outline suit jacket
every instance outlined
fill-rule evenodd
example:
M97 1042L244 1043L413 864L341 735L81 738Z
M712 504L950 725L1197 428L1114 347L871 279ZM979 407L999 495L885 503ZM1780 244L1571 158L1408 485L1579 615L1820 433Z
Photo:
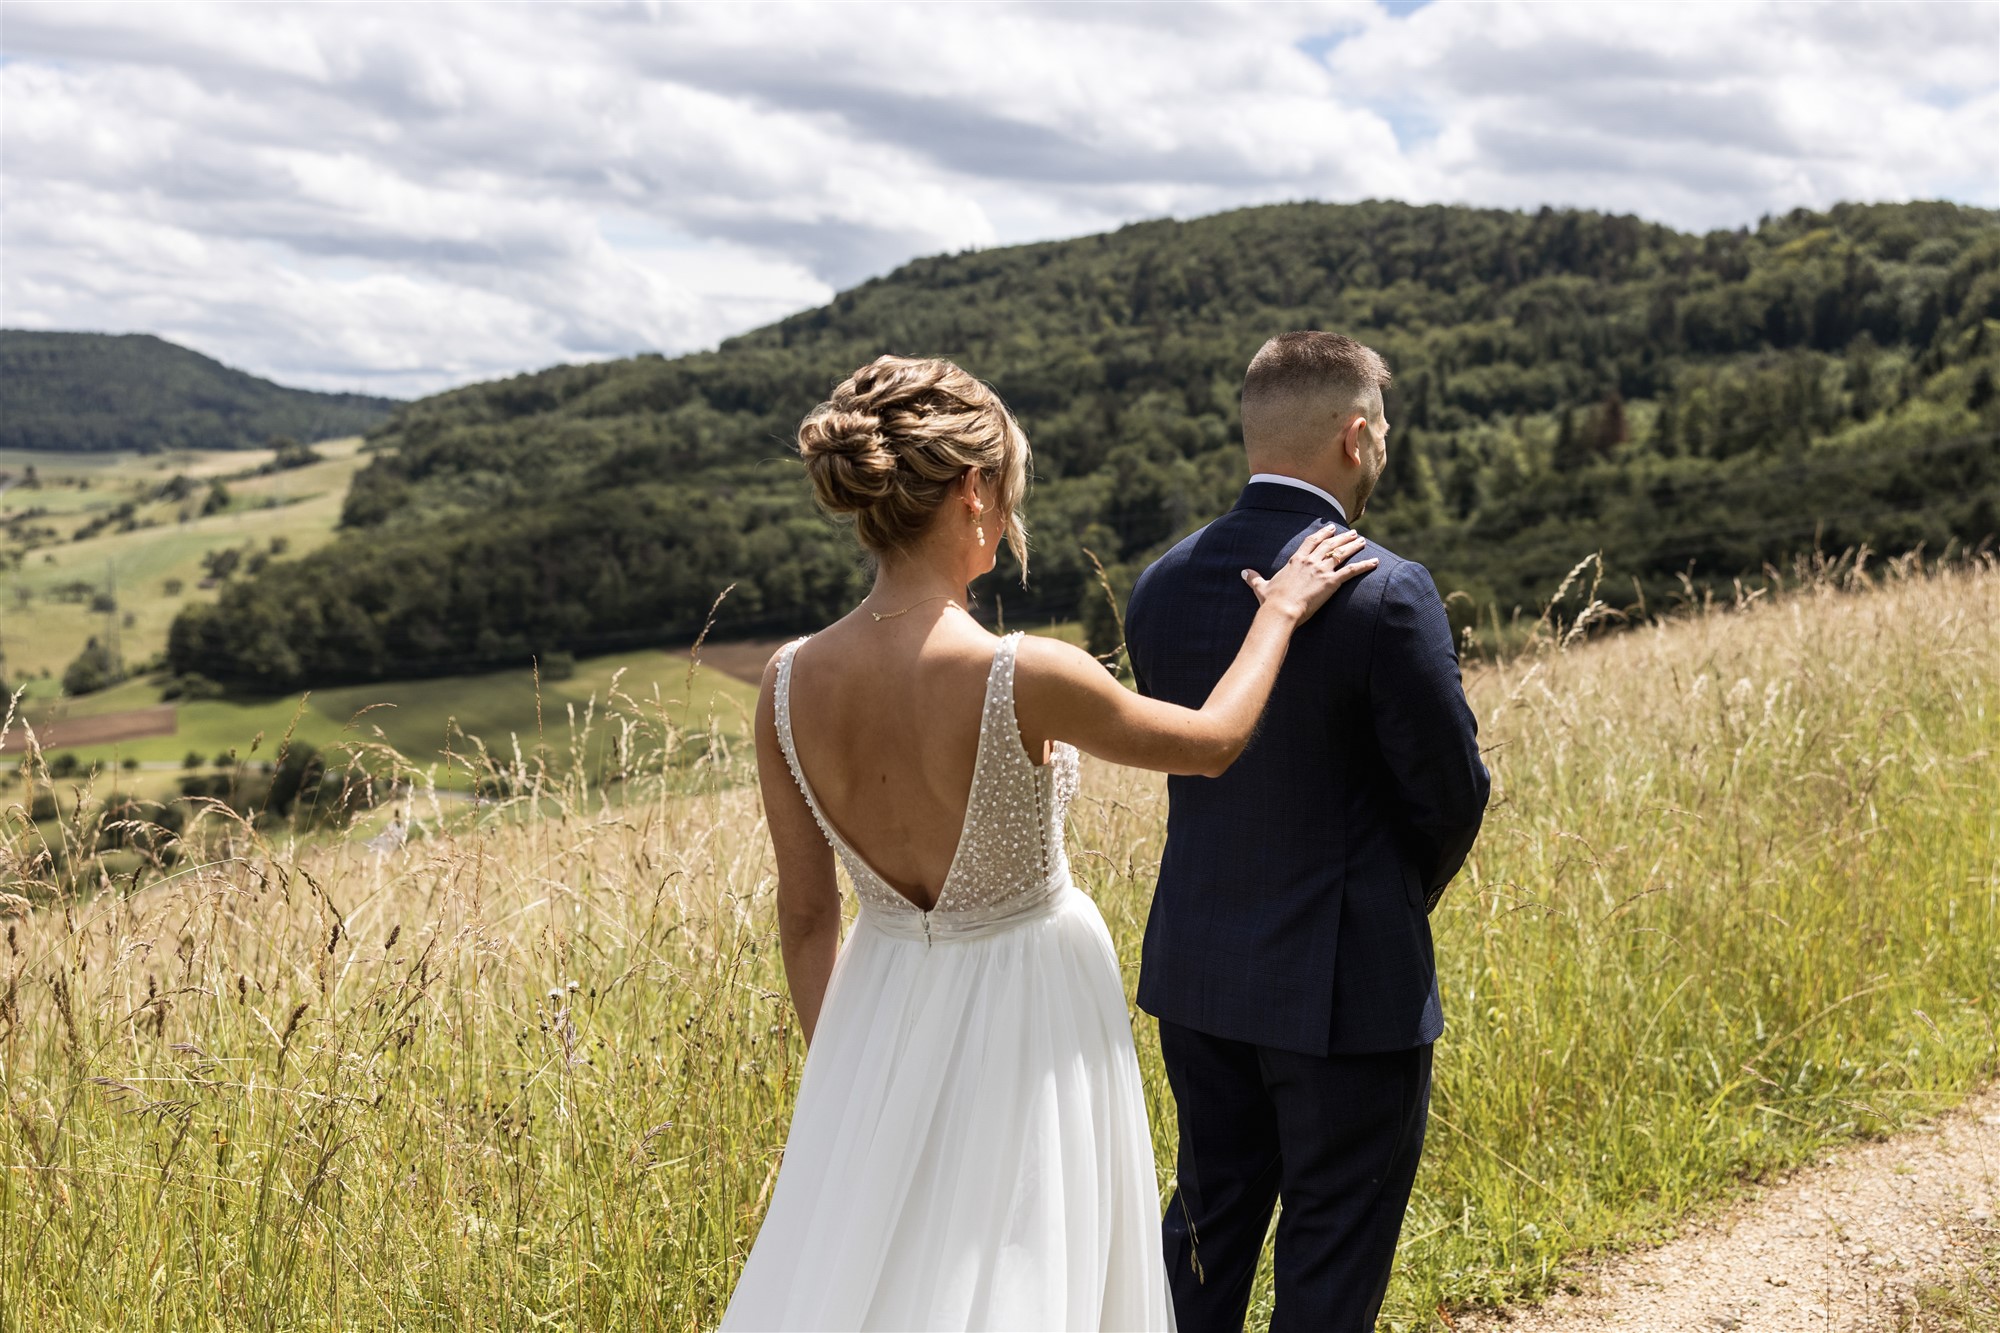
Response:
M1489 790L1444 608L1426 569L1370 542L1353 560L1378 557L1381 566L1346 585L1296 633L1258 730L1241 758L1220 778L1171 777L1167 840L1144 942L1138 1004L1156 1017L1220 1037L1314 1055L1402 1050L1433 1042L1444 1027L1427 914L1462 864L1481 823ZM1290 486L1252 482L1232 511L1185 539L1143 573L1130 599L1125 629L1138 688L1147 695L1198 708L1235 657L1259 605L1239 571L1275 574L1307 534L1339 516L1324 499Z

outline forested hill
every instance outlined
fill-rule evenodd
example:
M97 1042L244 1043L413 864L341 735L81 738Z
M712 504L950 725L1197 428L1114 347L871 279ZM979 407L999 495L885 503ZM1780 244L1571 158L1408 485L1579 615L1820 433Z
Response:
M1095 552L1122 590L1147 559L1230 502L1244 476L1235 411L1242 367L1266 335L1298 326L1344 330L1379 347L1394 367L1392 470L1363 528L1432 567L1460 622L1538 606L1579 558L1602 549L1615 587L1670 598L1684 576L1725 583L1812 545L1942 550L1999 528L2000 214L1934 202L1800 211L1751 229L1690 236L1624 216L1371 204L1271 206L1068 241L925 259L706 354L556 368L410 403L373 435L383 452L353 483L340 541L187 612L171 637L175 669L267 685L391 675L693 635L726 585L718 634L809 628L847 609L864 576L846 534L814 513L790 442L798 418L849 370L884 350L951 356L996 385L1020 413L1037 447L1034 580L1025 592L1002 571L984 591L986 614L1077 616L1106 632L1084 550Z
M277 435L306 442L361 433L382 422L398 403L389 399L287 388L230 367L197 352L153 336L0 330L0 448L77 451L258 447Z

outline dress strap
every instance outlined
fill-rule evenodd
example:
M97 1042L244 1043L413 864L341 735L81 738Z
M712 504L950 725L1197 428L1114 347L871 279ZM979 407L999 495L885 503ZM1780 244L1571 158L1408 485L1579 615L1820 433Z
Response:
M1014 769L1035 766L1026 749L1019 723L1015 690L1017 650L1024 632L1016 631L1002 637L996 649L982 720L981 748L994 750L1007 766Z
M798 648L812 636L808 635L794 640L780 649L777 659L777 672L774 684L774 719L780 745L789 770L823 834L831 845L838 847L839 843L803 773L796 751L792 725L791 690L794 657Z

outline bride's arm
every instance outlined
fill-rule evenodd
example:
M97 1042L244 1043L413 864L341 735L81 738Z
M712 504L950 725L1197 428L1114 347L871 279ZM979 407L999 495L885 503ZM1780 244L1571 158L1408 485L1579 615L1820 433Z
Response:
M776 658L765 672L755 718L755 733L760 788L778 868L777 906L782 957L788 985L806 1043L810 1045L838 950L841 921L841 905L832 852L790 770L777 737L774 702Z
M1262 604L1238 654L1199 710L1141 696L1118 685L1095 659L1077 647L1048 638L1024 638L1018 660L1015 703L1025 739L1031 744L1048 739L1068 741L1089 754L1120 764L1174 774L1218 776L1242 753L1266 704L1295 628L1319 609L1340 585L1374 568L1379 561L1344 562L1364 544L1358 533L1328 527L1307 538L1281 571L1268 581L1245 571Z

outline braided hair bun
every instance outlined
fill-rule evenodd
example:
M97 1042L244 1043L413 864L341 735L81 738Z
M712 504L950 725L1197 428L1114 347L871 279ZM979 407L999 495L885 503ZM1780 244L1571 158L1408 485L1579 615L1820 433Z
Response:
M852 516L859 541L877 555L909 546L928 526L968 468L1000 481L999 505L1005 516L1005 539L1026 571L1026 531L1019 514L1029 471L1030 451L1026 437L997 393L950 361L884 355L853 373L801 422L796 439L819 505L831 513Z

